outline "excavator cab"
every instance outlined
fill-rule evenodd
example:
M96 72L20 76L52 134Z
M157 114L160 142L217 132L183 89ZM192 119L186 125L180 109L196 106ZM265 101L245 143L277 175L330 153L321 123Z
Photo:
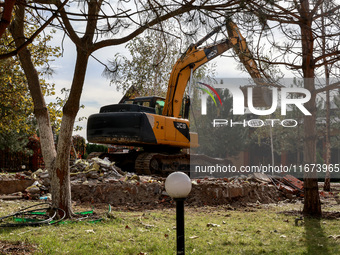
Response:
M100 113L119 112L144 112L161 115L163 110L164 104L165 99L161 97L155 96L151 96L149 97L137 97L133 99L127 99L118 104L114 104L101 107L100 109Z
M123 101L119 104L118 105L124 104L135 105L141 106L144 111L146 109L143 107L153 108L148 110L148 112L153 113L160 115L161 115L164 107L165 98L156 96L151 96L147 97L137 97L133 99L127 99ZM132 109L137 109L135 108L134 108Z

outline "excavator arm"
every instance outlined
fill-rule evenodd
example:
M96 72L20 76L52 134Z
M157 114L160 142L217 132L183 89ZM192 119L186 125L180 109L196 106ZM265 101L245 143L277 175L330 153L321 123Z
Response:
M227 39L219 43L212 46L202 48L198 48L197 45L192 45L180 59L175 64L171 73L168 88L167 94L162 115L167 116L175 117L179 117L182 104L182 99L188 82L193 71L194 71L199 67L216 57L220 55L232 47L230 41Z
M227 23L227 30L230 41L233 47L233 49L238 56L242 64L243 64L247 71L254 80L257 81L257 79L262 79L261 73L258 69L257 65L251 52L248 47L245 39L240 32L236 24L230 20Z
M202 43L214 34L219 31L219 28L215 30L197 43L191 46L176 63L174 66L170 77L167 94L162 115L174 117L179 117L184 93L191 75L197 68L225 52L232 47L253 79L261 78L260 72L259 72L255 61L253 60L252 55L247 46L246 40L241 34L236 24L230 20L227 23L227 29L229 38L210 46L199 48Z

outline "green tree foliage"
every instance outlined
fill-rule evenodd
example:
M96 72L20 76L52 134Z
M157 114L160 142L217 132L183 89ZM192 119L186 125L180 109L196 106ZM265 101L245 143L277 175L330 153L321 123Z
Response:
M76 135L72 137L73 153L76 154L72 156L75 156L77 158L83 158L86 153L86 139L79 135ZM71 153L72 155L72 152Z
M31 102L27 100L28 94L25 84L24 77L15 59L7 59L0 62L0 81L1 85L0 90L0 115L1 119L0 126L0 149L8 148L12 151L19 151L27 141L26 133L29 135L34 133L34 126L32 120L33 107Z
M34 110L33 103L27 85L26 79L17 57L12 57L0 61L0 115L1 119L0 126L0 149L8 149L13 152L20 151L24 151L29 137L37 132L37 127L34 115ZM50 58L59 56L59 48L45 45L53 38L51 34L43 36L38 36L34 44L31 44L29 47L32 53L32 58L39 71L43 91L46 96L50 96L55 94L54 88L54 84L49 84L43 79L44 75L52 74L48 64L53 60ZM10 35L8 33L0 39L0 54L8 52L13 49L13 41ZM59 125L58 120L61 116L61 111L57 109L58 102L48 104L51 117L57 128ZM27 38L34 31L35 25L30 25L26 32Z
M165 96L171 71L178 58L180 57L184 49L181 45L181 41L173 36L166 34L162 31L154 30L148 30L142 35L134 38L125 45L131 55L128 57L119 53L115 54L115 60L110 62L111 68L105 71L105 75L110 78L111 84L116 85L118 90L122 90L125 92L132 86L138 89L140 96L151 95ZM215 65L210 63L209 63L199 68L193 75L197 79L207 76L213 76Z
M86 145L86 156L93 152L108 152L108 147L104 145L102 145L96 144L88 143Z

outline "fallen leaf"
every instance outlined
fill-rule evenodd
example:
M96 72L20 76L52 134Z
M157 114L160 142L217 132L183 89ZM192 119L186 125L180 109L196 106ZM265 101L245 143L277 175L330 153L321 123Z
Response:
M212 223L208 223L207 226L208 227L220 227L220 225Z
M142 223L143 226L147 229L149 229L155 227L154 225L146 224Z
M339 239L340 239L340 235L332 235L328 236L328 238Z

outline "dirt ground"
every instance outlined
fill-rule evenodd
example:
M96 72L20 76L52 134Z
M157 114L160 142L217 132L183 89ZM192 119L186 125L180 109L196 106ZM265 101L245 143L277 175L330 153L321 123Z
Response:
M27 244L24 242L12 242L0 241L0 254L4 254L19 255L28 255L32 254L36 251L37 247L35 245L31 244Z

